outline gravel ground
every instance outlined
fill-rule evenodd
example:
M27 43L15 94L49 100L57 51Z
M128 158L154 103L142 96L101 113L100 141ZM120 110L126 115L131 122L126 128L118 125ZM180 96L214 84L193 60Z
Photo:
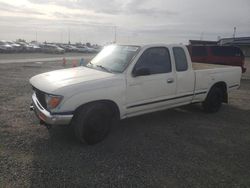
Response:
M49 131L39 124L33 113L29 111L32 91L28 81L31 76L51 70L63 68L60 63L35 63L23 64L4 64L0 65L0 173L0 187L172 187L250 187L250 96L250 78L247 72L243 77L241 89L230 94L230 104L224 105L221 111L215 114L207 114L203 112L198 104L164 111L124 120L116 123L109 136L102 142L94 146L82 145L78 143L67 127L54 127Z

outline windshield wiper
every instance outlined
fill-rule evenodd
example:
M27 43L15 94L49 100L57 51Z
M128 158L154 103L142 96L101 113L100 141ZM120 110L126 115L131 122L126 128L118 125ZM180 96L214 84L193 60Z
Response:
M114 72L109 69L101 65L95 65L95 66L100 68L108 72L113 73L111 72ZM92 62L91 64L93 65Z
M85 66L90 67L88 66L94 67L95 66L104 70L107 72L113 73L113 71L101 65L99 65L93 64L91 61Z

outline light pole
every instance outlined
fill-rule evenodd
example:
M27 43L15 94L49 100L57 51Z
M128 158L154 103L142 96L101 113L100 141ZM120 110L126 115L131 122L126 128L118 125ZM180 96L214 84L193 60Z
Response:
M68 42L70 45L70 27L68 30Z
M118 42L117 41L117 26L115 24L114 29L114 43Z
M237 28L235 26L234 29L233 38L237 37L236 36L236 32Z

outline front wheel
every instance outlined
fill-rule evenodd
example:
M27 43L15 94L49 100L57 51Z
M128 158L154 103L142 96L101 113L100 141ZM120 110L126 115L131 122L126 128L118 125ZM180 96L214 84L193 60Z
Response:
M88 144L95 144L101 141L105 138L109 131L112 123L112 118L111 113L109 108L105 105L101 103L95 103L97 104L93 104L87 105L78 111L73 119L73 125L75 134L78 140L83 143L85 142Z
M209 113L213 113L218 112L222 105L223 99L223 93L221 89L217 87L213 87L215 88L212 88L208 94L207 98L206 99L203 103L203 107L205 111Z

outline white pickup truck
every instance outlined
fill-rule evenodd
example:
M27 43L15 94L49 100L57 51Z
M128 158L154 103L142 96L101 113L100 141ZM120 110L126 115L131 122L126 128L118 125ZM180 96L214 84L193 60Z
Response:
M235 89L239 88L241 77L241 68L227 66L192 63L187 48L182 45L161 45L129 46L131 45L111 45L106 47L90 62L84 67L71 68L40 74L31 78L30 81L34 91L31 108L42 122L49 125L57 125L68 124L73 126L76 136L81 142L86 142L89 144L94 144L102 140L107 135L114 118L121 119L193 103L201 102L206 112L217 112L220 108L222 103L228 103L228 92Z

